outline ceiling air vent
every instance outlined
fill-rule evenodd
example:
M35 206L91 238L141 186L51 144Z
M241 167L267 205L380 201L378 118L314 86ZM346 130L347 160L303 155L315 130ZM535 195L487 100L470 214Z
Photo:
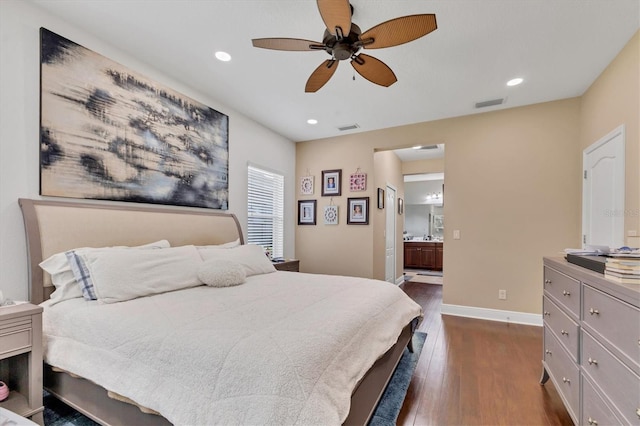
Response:
M353 130L359 128L359 125L357 124L350 124L352 125L347 125L338 127L339 132L340 131L344 131Z
M481 108L503 104L505 99L503 98L500 98L496 99L479 102L475 103L475 108Z
M427 146L422 146L418 149L423 150L429 150L438 149L438 145L429 145Z

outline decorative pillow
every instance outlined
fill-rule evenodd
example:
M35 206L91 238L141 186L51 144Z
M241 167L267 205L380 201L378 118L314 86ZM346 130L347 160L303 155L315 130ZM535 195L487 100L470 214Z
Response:
M180 247L149 250L111 249L112 250L90 252L81 255L89 272L97 300L104 303L112 303L160 293L198 286L202 284L197 275L198 269L202 262L197 250L194 246L184 246Z
M52 305L71 298L83 297L83 292L73 271L70 264L67 253L71 253L75 252L80 254L91 251L100 250L108 250L114 248L151 249L160 248L166 248L170 247L170 243L166 240L161 240L155 242L139 246L131 247L124 246L95 248L89 247L78 248L67 252L61 252L53 255L39 264L42 269L51 275L52 282L56 290L51 294L50 298ZM78 264L79 269L83 266Z
M246 276L250 276L274 272L276 271L272 263L266 256L262 247L257 245L242 245L234 248L223 250L216 248L199 248L198 251L205 262L211 259L219 259L235 261L243 266L246 272Z
M196 246L198 249L205 248L214 248L223 249L234 248L240 246L240 240L239 238L235 240L230 242L216 245Z
M213 259L203 262L198 269L198 278L207 285L213 287L225 287L238 285L244 283L246 280L246 273L244 268L241 264L231 260L219 259Z

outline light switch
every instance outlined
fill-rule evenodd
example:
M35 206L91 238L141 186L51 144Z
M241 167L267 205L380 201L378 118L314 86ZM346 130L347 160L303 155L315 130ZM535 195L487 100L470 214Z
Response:
M461 238L460 234L460 230L454 230L453 233L453 239L459 240Z

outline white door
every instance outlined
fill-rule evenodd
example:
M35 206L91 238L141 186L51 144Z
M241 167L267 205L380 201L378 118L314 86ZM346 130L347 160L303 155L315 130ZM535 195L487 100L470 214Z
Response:
M385 199L386 222L385 241L385 280L395 284L396 280L396 207L396 189L388 185L387 185Z
M624 243L625 153L625 137L624 126L620 126L598 141L583 151L583 245L602 245L612 247L621 247Z

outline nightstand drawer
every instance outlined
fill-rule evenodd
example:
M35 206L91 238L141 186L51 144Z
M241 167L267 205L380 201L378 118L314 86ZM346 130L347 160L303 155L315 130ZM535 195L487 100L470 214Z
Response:
M548 297L544 296L543 302L544 320L545 324L556 336L565 347L571 355L574 361L578 363L579 337L579 325L568 316Z
M15 354L29 350L32 345L32 329L31 316L0 322L0 356L2 356L10 353Z
M544 266L544 290L559 303L565 307L577 320L580 313L580 282L554 269Z

